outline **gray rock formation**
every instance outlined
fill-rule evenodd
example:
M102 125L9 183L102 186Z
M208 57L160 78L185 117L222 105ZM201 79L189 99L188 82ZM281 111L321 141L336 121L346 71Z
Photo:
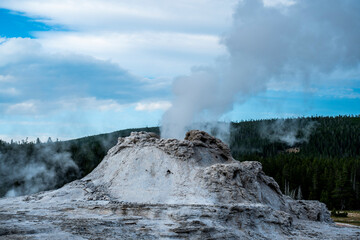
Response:
M0 199L0 239L221 239L360 239L360 229L335 226L325 205L316 201L297 201L283 195L274 179L265 175L259 162L238 162L232 158L228 146L204 132L194 130L187 133L185 140L181 141L174 139L160 139L156 134L141 132L133 133L128 137L119 139L118 144L109 150L108 154L95 170L83 179L72 182L57 190L39 193L22 197Z

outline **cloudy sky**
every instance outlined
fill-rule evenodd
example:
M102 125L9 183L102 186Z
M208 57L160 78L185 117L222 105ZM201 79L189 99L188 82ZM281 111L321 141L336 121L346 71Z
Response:
M176 1L154 0L135 0L131 1L113 0L1 0L0 5L0 138L8 141L39 137L44 140L48 138L68 139L129 128L161 125L164 111L174 112L181 105L183 92L198 95L203 103L192 111L216 112L216 119L228 121L265 118L322 115L360 114L360 95L359 0L331 1L305 1L301 4L294 0L252 0L182 0ZM210 88L207 77L209 72L218 77ZM199 69L214 69L205 73L198 74ZM200 99L190 97L195 105Z

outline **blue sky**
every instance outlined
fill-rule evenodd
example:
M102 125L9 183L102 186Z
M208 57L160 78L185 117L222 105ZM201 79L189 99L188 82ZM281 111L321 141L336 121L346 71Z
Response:
M247 7L256 9L256 6L242 6L242 1L232 0L171 1L159 0L110 1L91 0L87 1L3 0L0 4L0 139L8 140L35 139L39 137L44 140L51 138L68 139L129 128L161 125L163 113L173 105L174 95L174 80L189 74L200 66L215 66L224 58L230 59L235 56L253 55L259 51L243 50L229 40L237 38L237 20L242 18L262 22L262 18L247 17L241 9ZM251 119L319 115L360 114L360 54L357 50L359 34L348 34L347 26L358 32L349 22L351 18L344 18L329 25L349 24L334 29L341 35L350 36L343 41L349 49L346 54L333 51L339 57L344 56L341 62L331 63L332 55L325 56L329 61L320 60L313 63L321 70L320 74L311 75L306 81L295 80L309 69L303 64L297 65L305 70L297 75L281 75L275 70L269 71L269 79L264 79L262 88L244 93L239 82L231 99L216 117L221 120L236 121ZM267 9L275 9L285 15L296 5L296 1L278 0L266 0L262 8L257 6L258 11L264 11L262 16L269 14ZM351 9L360 9L356 1L347 0L343 10L351 17ZM254 38L257 46L268 45L272 49L278 45L269 45L270 40ZM246 28L242 28L250 37L253 33ZM256 27L260 33L267 30ZM241 61L239 68L247 64ZM325 9L324 14L333 13ZM312 30L317 31L316 24Z
M0 28L1 37L5 37L10 38L14 37L31 38L33 37L31 33L37 31L48 31L54 29L39 20L28 17L23 13L2 8L0 11L0 19L1 23Z

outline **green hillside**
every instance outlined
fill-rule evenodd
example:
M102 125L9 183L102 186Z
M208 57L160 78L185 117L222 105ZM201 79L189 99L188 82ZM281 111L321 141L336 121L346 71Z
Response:
M231 147L234 158L243 161L248 160L261 162L265 173L273 177L279 184L283 192L296 198L319 200L327 204L329 209L360 209L360 120L359 116L354 117L340 116L338 117L318 117L278 120L264 120L233 123L231 135ZM282 138L287 133L292 133L295 138L291 145Z

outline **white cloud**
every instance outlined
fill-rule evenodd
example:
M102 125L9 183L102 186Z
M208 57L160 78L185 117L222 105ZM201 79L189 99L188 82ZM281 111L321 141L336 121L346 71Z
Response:
M265 6L274 7L283 7L290 6L294 4L296 4L296 0L263 0Z
M0 83L3 82L10 82L14 79L13 76L9 75L0 75Z
M7 104L6 111L5 109L6 114L15 115L48 115L54 112L69 111L88 111L107 112L105 111L116 112L121 111L133 105L134 104L119 104L116 100L110 99L98 99L95 97L88 97L84 98L69 98L65 99L48 101L44 100L30 100L18 103L11 104Z
M170 108L171 107L171 103L167 101L157 101L155 102L140 102L136 104L135 110L140 111L151 111L160 110L164 110L164 111Z
M122 1L109 0L105 1L97 0L69 0L65 1L55 0L21 0L17 1L5 0L0 2L0 7L22 12L26 15L35 18L40 21L56 25L64 26L73 31L63 31L57 32L47 31L35 34L46 51L57 52L69 52L87 55L103 60L110 60L138 75L145 77L149 76L156 77L162 76L173 77L188 72L192 66L208 64L221 54L225 53L224 48L220 45L218 36L225 32L231 25L233 9L238 0L200 0L196 1L186 0L175 1L159 0L144 0Z
M16 89L14 88L3 88L5 89L0 89L0 94L8 95L12 96L17 95L19 95L20 92Z
M101 99L97 99L94 97L89 97L85 98L74 98L66 99L54 102L54 104L58 106L58 108L60 108L66 110L70 110L74 111L79 110L103 111L110 111L114 112L121 111L125 108L131 105L129 104L120 104L116 101L112 99L107 99L103 100Z
M171 33L173 32L159 32L144 31L140 32L123 33L111 32L104 32L100 35L95 32L84 33L68 32L46 32L38 33L39 41L44 48L57 52L60 51L82 52L81 53L97 55L101 58L120 58L122 57L110 52L115 50L119 54L128 52L132 52L137 49L143 51L159 51L157 50L180 52L184 53L205 54L217 55L223 51L223 47L219 45L219 38L217 35L203 34Z
M322 88L318 89L318 92L317 92L320 97L326 97L344 99L360 99L360 92L357 92L353 90L355 89L339 87L337 88Z
M6 112L6 114L21 115L30 115L37 114L39 110L39 102L31 100L14 104L13 104L7 107Z
M39 45L36 41L32 41L28 39L18 38L13 38L9 39L5 39L0 46L0 67L4 67L14 63L25 57L27 57L30 55L37 56L40 50ZM9 78L13 78L14 77L9 74L4 74L4 69L1 73L3 79L9 82Z
M144 84L140 79L122 68L117 64L109 61L99 60L87 55L76 54L67 52L50 53L46 51L38 40L34 39L10 38L0 46L0 73L2 77L0 83L0 89L5 93L12 94L14 98L10 99L2 99L3 102L23 102L31 99L52 101L55 99L62 99L66 97L96 97L100 99L114 99L129 102L133 102L141 100L145 95L150 93L141 88ZM126 94L119 95L118 90L125 91Z
M165 77L145 77L139 80L145 84L145 88L149 90L150 91L155 91L161 89L169 89L171 85L172 79L173 78Z
M57 0L20 0L16 1L4 0L0 2L0 7L24 12L29 16L36 17L40 16L45 18L47 22L64 25L78 31L97 30L117 30L115 31L147 29L154 30L169 30L181 32L195 31L196 32L215 32L219 33L231 23L231 15L234 6L238 0L225 0L221 1L213 0L200 0L196 1L188 0L175 1L159 0L143 0L123 1L109 0L105 1L97 0L69 0L65 1Z
M224 47L219 44L219 37L215 35L162 32L157 32L145 31L143 32L120 33L116 32L104 32L100 34L93 32L86 33L70 32L45 32L37 34L38 40L46 51L55 53L70 52L92 56L98 59L105 60L110 60L138 75L147 76L169 76L173 77L188 71L193 66L209 63L218 56L225 53Z

